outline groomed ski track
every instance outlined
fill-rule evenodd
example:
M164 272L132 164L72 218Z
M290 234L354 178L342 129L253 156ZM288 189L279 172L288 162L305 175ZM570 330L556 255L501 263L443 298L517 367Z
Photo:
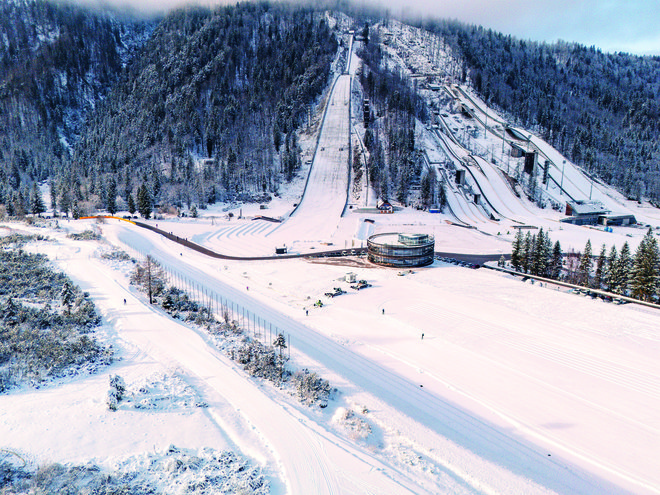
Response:
M118 239L140 252L149 253L165 267L174 270L183 276L199 283L207 290L222 295L237 304L250 309L256 317L288 332L293 346L308 357L339 374L408 416L412 420L429 428L432 432L466 449L478 457L503 466L509 471L528 478L558 493L565 493L568 488L575 493L592 493L603 487L602 482L577 469L568 473L562 463L555 463L534 445L513 437L506 431L484 421L422 388L417 384L360 354L356 353L254 297L215 278L213 273L195 266L199 262L194 260L192 265L187 255L184 260L168 251L162 239L139 231L125 230L119 232ZM460 477L468 467L456 464L447 468L450 475ZM481 493L495 493L499 491L480 483L471 487ZM622 493L613 486L607 486L611 493ZM330 489L321 493L338 493Z

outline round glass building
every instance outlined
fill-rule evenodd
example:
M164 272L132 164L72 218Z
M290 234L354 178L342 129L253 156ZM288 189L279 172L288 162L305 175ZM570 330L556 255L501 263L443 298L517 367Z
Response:
M383 233L371 236L368 240L368 258L371 262L385 266L400 267L416 267L425 266L433 263L434 257L434 237L426 234Z

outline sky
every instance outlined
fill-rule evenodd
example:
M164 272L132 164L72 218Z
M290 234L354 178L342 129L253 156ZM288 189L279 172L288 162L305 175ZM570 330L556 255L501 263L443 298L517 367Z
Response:
M387 4L395 16L402 12L436 17L457 19L464 22L480 25L524 39L553 42L558 40L573 41L589 46L593 45L607 52L621 51L643 55L648 54L660 54L660 6L657 0L465 0L387 0Z
M660 9L657 0L354 0L357 5L379 5L389 9L393 16L408 15L418 15L454 19L471 24L481 25L518 38L551 42L561 40L595 46L606 52L626 52L641 55L660 55ZM183 4L187 0L77 0L82 3L106 3L132 6L140 10L169 8ZM235 3L227 0L200 0L204 3Z

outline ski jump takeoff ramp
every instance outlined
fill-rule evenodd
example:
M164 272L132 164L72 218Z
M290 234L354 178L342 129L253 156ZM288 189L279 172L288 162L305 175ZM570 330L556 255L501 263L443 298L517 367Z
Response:
M351 75L340 75L335 82L325 114L314 158L302 200L290 218L270 236L285 239L299 236L295 232L304 232L304 238L311 240L327 240L334 234L347 201L349 173L350 99Z

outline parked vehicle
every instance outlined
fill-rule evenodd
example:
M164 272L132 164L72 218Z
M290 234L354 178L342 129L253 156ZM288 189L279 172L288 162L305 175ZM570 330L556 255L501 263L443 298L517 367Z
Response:
M334 291L332 292L327 292L326 291L325 296L332 298L343 294L347 292L345 291L339 287L334 287Z
M358 291L365 288L371 287L371 283L370 285L366 280L359 280L355 285L351 285L351 288Z

